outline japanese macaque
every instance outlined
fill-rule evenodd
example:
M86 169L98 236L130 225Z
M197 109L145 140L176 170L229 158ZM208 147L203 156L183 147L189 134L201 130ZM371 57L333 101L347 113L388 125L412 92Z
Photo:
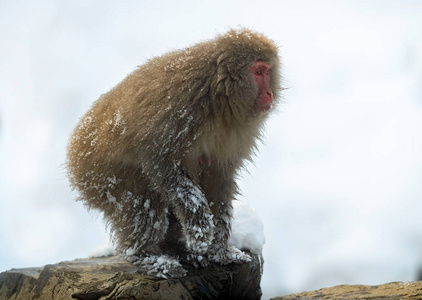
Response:
M89 208L100 210L109 225L117 249L138 266L142 272L160 277L182 277L187 274L180 263L189 263L199 267L214 262L221 264L250 262L250 257L236 247L228 247L232 214L232 202L239 192L235 181L239 171L246 161L250 160L261 134L265 120L274 107L281 91L277 46L263 35L244 29L230 31L213 39L182 50L174 51L152 59L140 66L113 89L99 98L81 120L74 131L68 146L67 168L71 185L79 192L80 198Z

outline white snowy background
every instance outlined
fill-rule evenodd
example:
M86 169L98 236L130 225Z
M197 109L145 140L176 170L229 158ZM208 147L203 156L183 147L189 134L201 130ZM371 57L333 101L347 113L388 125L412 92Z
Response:
M0 0L0 272L15 267L36 266L84 257L105 243L108 237L100 215L86 212L82 205L71 200L76 196L70 191L63 166L67 141L71 131L81 116L99 96L107 91L148 58L210 38L230 27L245 26L264 33L281 46L286 101L268 123L265 144L261 146L254 165L249 166L240 183L244 198L263 220L266 241L264 252L263 298L339 284L378 284L383 282L416 280L422 263L422 1L412 0L304 1L230 1L224 0L202 1L185 0L177 1L98 1Z

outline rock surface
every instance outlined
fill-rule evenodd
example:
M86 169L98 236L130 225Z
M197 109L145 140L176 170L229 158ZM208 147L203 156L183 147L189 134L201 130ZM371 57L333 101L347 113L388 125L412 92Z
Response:
M282 297L271 298L273 300L290 300L299 299L303 300L312 299L398 299L422 299L422 281L417 282L394 282L376 286L356 285L342 285L321 289L316 291L293 294Z
M78 299L82 300L129 299L241 299L260 299L261 294L260 283L262 268L261 261L258 256L249 253L252 257L252 263L239 265L233 264L225 266L215 265L198 269L188 265L183 265L188 271L188 276L180 279L158 279L138 273L136 266L116 256L99 258L81 259L38 268L13 269L0 274L0 299Z

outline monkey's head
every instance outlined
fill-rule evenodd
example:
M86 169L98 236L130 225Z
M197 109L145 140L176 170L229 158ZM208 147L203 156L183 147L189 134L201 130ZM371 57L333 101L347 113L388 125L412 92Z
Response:
M215 59L217 67L217 75L214 84L217 94L221 98L216 101L226 101L228 105L222 103L223 106L229 107L233 116L251 116L264 115L271 110L277 100L280 89L279 60L276 46L273 42L262 35L246 30L231 30L227 33L218 37L217 42L218 47L215 55Z

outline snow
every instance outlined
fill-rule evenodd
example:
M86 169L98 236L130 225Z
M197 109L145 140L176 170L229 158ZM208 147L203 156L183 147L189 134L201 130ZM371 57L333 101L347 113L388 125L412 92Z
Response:
M264 229L263 223L260 217L247 201L243 200L233 201L233 210L232 233L228 242L230 246L234 246L239 249L248 249L252 252L259 255L262 254L263 247L265 242Z
M92 251L92 252L87 256L92 258L95 257L105 257L113 255L117 254L116 253L114 249L114 248L110 242L111 241L107 241L107 242L100 246L99 246Z

